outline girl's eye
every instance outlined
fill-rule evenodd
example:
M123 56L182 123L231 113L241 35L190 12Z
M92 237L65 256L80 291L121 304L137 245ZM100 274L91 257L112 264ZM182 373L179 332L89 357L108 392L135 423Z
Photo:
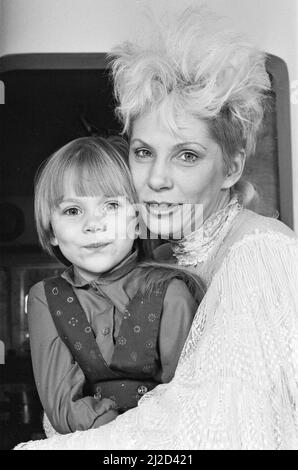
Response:
M195 163L199 160L200 157L196 154L191 152L185 152L178 157L178 158L182 161L186 163L194 164Z
M116 211L119 207L120 204L118 202L114 201L110 202L107 202L105 205L104 209L107 211Z
M70 207L72 208L69 208L63 211L64 214L71 216L75 216L81 214L81 210L80 209L75 207Z
M151 157L152 155L152 154L149 150L145 148L140 148L142 149L138 149L134 150L134 153L137 158L141 160L142 159L146 159Z

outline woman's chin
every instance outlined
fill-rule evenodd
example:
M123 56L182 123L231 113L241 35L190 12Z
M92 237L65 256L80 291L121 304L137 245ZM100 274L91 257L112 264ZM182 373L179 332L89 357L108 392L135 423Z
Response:
M173 240L179 240L202 226L202 206L198 204L182 204L176 206L175 209L167 213L158 213L154 211L149 211L144 205L141 211L141 214L146 227L149 229L151 238L159 238Z
M150 220L150 224L146 225L150 233L150 238L155 239L159 238L173 240L180 240L183 236L183 228L180 223L176 224L171 224L171 227L168 222L161 219L155 220Z

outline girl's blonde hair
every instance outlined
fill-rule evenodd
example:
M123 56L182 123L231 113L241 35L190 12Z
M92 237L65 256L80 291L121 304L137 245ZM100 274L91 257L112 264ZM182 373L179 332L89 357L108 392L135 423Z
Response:
M56 152L42 164L36 176L35 183L35 220L40 243L45 250L52 255L58 256L51 242L53 235L51 224L51 214L61 201L66 187L71 187L77 196L96 196L100 195L111 196L126 196L131 203L137 203L137 198L129 170L125 161L128 154L127 143L120 137L111 137L106 139L99 137L83 137L70 142Z
M239 34L222 28L221 20L204 8L189 7L173 22L169 24L157 25L148 43L126 42L113 50L111 56L111 65L114 82L115 97L118 101L117 114L123 124L123 131L129 134L134 120L150 109L157 109L164 121L174 132L178 132L176 118L183 113L207 121L210 133L222 150L227 169L232 155L239 150L244 150L247 158L255 152L257 135L263 116L263 102L265 93L270 89L270 81L265 66L265 54L250 44Z

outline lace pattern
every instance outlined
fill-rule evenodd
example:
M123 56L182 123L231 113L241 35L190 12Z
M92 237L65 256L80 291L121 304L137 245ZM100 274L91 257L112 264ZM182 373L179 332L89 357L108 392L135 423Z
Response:
M236 194L224 208L211 216L204 222L203 226L184 238L176 244L173 243L173 251L174 255L177 259L179 265L197 267L199 263L204 263L211 256L215 256L217 250L223 242L231 227L232 222L242 209L242 205L238 201Z

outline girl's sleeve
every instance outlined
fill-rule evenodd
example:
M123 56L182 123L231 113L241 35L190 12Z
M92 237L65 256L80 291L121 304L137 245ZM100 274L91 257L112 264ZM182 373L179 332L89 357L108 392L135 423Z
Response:
M184 345L190 330L194 316L198 306L188 288L184 282L175 278L170 283L167 289L164 300L160 326L159 341L159 349L161 365L162 369L161 374L161 382L166 383L170 381L173 377Z
M49 419L55 430L62 434L80 430L84 430L105 424L117 416L116 405L111 399L99 399L92 397L83 397L83 388L85 381L84 375L78 364L74 362L70 352L59 336L49 311L42 281L30 290L28 301L28 313L30 342L33 368L36 384L42 405Z

